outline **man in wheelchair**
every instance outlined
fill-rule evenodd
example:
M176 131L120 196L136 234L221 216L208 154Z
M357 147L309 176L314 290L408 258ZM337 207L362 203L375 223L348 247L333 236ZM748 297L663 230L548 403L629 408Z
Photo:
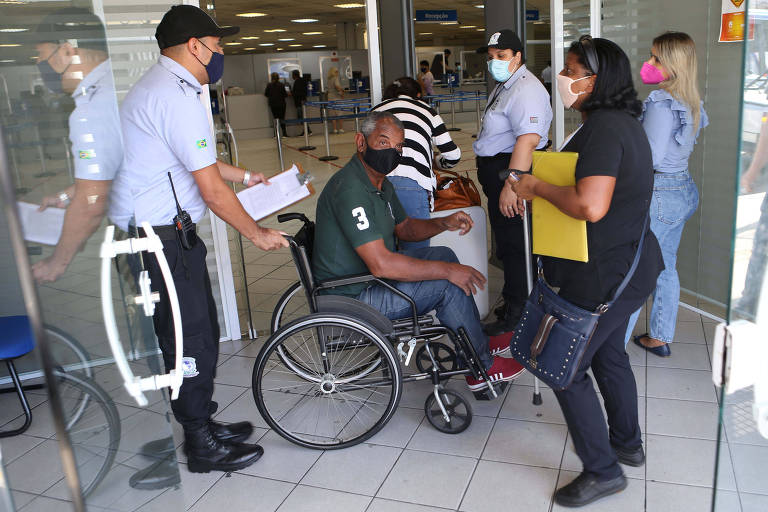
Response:
M472 267L460 264L453 251L446 247L429 247L396 252L396 238L403 241L420 241L428 239L446 230L457 231L463 236L472 229L473 223L469 215L461 211L447 217L426 220L407 217L386 175L397 167L404 142L404 124L389 112L373 112L362 122L361 133L355 135L356 155L329 180L318 200L313 258L313 272L318 281L365 273L392 281L392 285L415 301L419 316L435 310L440 323L455 331L463 326L492 383L513 380L525 370L510 356L509 342L506 337L489 338L483 333L478 311L472 296L478 289L483 289L486 280L483 275ZM411 315L411 306L407 301L381 286L367 282L335 288L330 292L355 298L372 306L390 319L400 319ZM467 384L472 391L486 387L486 381L467 375Z

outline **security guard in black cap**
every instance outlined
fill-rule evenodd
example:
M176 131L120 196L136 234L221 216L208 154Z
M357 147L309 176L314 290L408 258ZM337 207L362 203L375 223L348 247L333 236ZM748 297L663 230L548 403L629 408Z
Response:
M184 339L184 378L179 397L170 404L176 420L183 426L189 470L193 472L234 471L249 466L264 452L258 445L243 443L254 430L248 421L227 425L211 421L210 416L215 409L212 395L218 352L219 330L216 307L205 262L206 248L195 232L195 225L209 208L264 251L288 246L281 232L260 227L244 210L226 181L244 183L247 187L266 180L263 176L218 161L205 104L201 101L202 85L219 81L223 71L223 51L220 45L220 38L238 33L238 27L221 28L199 8L187 5L176 5L165 14L155 33L162 54L158 62L135 84L122 103L120 114L126 156L114 184L110 217L122 230L148 222L163 241L165 255L171 268L180 304ZM154 317L154 325L167 370L174 366L174 328L167 291L157 261L147 257L146 264L154 290L161 295ZM190 217L189 229L180 232L173 226L177 211L171 181L180 206Z

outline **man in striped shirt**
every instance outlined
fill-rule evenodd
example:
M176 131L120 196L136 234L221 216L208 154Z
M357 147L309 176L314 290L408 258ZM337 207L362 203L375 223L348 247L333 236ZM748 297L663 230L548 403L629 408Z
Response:
M409 217L420 219L428 219L433 208L433 192L436 186L436 179L432 168L433 164L442 169L447 169L456 165L461 157L461 151L451 138L440 115L431 107L421 100L421 87L417 81L409 77L403 77L393 82L384 91L384 101L371 110L378 111L386 111L394 115L403 123L405 130L405 139L401 161L397 168L387 177L394 187L400 201ZM429 247L429 240L418 242L404 242L400 245L405 249ZM439 155L433 159L433 145L439 151Z

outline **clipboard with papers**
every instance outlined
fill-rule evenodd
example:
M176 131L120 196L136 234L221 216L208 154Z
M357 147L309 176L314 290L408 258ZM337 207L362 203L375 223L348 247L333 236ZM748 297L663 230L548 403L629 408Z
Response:
M241 191L236 195L246 211L254 220L258 221L282 210L314 194L314 189L310 182L313 178L311 174L304 171L299 164L293 164L292 167L276 175L269 177L270 185L258 184Z
M588 250L586 221L573 218L564 213L546 199L535 197L532 203L532 252L536 254L584 262L588 262ZM560 186L572 186L576 184L575 173L578 153L570 152L533 152L533 175L545 182Z

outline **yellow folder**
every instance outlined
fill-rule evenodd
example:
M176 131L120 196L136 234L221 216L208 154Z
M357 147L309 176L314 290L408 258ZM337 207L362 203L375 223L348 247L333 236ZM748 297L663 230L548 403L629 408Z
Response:
M532 203L532 252L536 254L584 262L588 261L588 253L586 221L576 219L565 214L550 202L537 196ZM573 152L533 152L533 175L545 182L560 186L575 186L575 171L578 154Z

